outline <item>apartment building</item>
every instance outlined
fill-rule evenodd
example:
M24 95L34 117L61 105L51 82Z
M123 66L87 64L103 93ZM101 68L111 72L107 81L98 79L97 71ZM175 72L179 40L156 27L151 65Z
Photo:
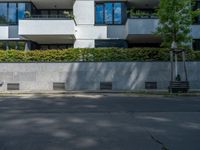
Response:
M154 15L155 11L155 7L159 5L159 0L0 0L0 49L10 50L11 49L27 50L42 49L60 49L72 47L77 48L112 47L158 47L161 42L161 38L153 34L158 24L158 18ZM193 38L193 49L200 49L200 17L198 17L193 25L191 25L191 34ZM139 11L140 11L140 15L129 15L127 12L133 7ZM200 2L197 2L197 7L200 7Z

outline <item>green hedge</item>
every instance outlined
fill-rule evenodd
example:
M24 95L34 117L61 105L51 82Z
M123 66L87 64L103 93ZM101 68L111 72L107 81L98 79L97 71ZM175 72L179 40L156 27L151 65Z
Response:
M72 49L58 50L42 50L26 51L8 50L6 51L0 50L0 62L64 62L85 61L165 61L169 60L169 51L168 49L158 48L129 48L125 49L119 48L104 48L80 49L76 49L70 48ZM200 52L196 52L191 51L187 52L187 60L200 60Z

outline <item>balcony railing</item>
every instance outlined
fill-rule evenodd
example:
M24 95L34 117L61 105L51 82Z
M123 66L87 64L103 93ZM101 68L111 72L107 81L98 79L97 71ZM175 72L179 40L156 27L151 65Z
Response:
M144 15L140 16L135 15L127 17L130 19L158 19L158 16L152 15Z
M30 16L25 16L25 18L23 19L30 20L38 20L42 19L47 20L52 20L50 19L55 20L63 19L68 20L72 20L73 18L74 17L63 15L32 15Z

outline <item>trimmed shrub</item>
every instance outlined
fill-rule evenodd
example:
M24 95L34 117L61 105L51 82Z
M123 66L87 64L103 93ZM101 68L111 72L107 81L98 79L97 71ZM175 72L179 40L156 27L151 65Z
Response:
M168 61L169 59L169 49L161 48L129 48L125 49L121 48L93 48L89 49L87 48L83 49L73 48L69 48L71 49L57 50L38 50L28 51L8 50L6 51L0 50L0 62L70 62L81 61L86 62L90 61L94 62L105 61ZM187 51L187 60L200 60L200 52Z

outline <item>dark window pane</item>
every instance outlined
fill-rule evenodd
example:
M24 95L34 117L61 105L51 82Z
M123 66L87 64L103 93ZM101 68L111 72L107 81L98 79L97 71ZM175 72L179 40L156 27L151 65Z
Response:
M49 45L49 49L58 49L58 46L56 45Z
M122 22L122 10L121 3L114 3L114 24L121 24Z
M23 19L25 14L25 3L18 3L18 19Z
M7 22L7 3L0 3L0 24L6 24Z
M46 10L42 10L41 13L42 17L44 18L48 18L48 11Z
M103 5L98 5L100 4L96 5L96 24L103 24L104 23L103 18L104 18L103 15L104 14L103 11Z
M8 3L8 17L9 23L12 23L10 24L14 23L15 25L17 18L17 13L16 15L17 11L16 13L17 8L17 4L15 3Z
M196 50L200 50L200 40L198 39L194 40L193 41L193 49Z
M49 49L48 45L40 45L40 49L42 50L46 50Z
M111 3L105 3L105 23L108 24L112 24L113 22L113 4Z
M8 42L9 50L13 50L17 49L17 42L15 41L10 41Z
M108 47L115 47L126 48L127 46L127 42L124 40L95 40L95 47L100 48L105 47L103 48Z
M50 12L50 17L53 18L57 18L57 13L59 13L55 10L50 10L49 14Z
M66 49L68 47L65 45L62 45L58 46L58 49Z
M0 41L0 50L6 50L6 42L4 41Z
M16 3L9 3L9 8L8 15L9 13L8 19L10 24L16 24L17 23L17 19L16 10L17 10Z
M21 41L20 40L17 44L17 49L20 50L25 50L25 42Z

